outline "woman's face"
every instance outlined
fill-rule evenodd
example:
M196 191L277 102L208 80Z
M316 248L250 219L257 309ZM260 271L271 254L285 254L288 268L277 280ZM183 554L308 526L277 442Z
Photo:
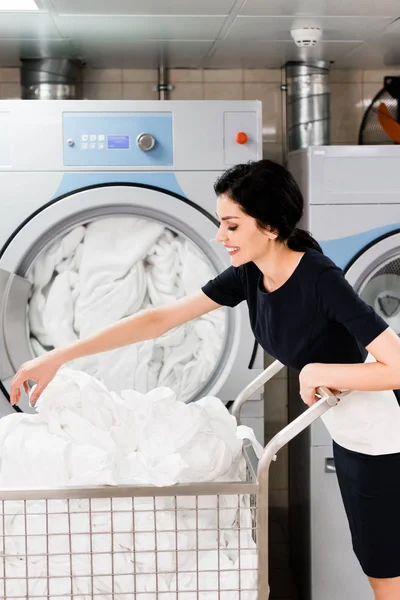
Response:
M232 265L237 267L249 262L257 262L263 257L265 258L266 251L271 243L277 236L273 232L266 230L262 230L258 227L255 219L243 212L240 206L225 194L221 194L217 200L217 216L220 223L219 229L215 240L223 244L230 256Z

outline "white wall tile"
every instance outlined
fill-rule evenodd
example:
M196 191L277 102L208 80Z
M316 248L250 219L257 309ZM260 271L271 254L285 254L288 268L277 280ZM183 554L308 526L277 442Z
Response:
M204 69L204 82L243 82L243 69Z
M107 100L122 99L122 87L123 87L121 82L117 82L113 83L87 83L83 84L83 99L96 99Z
M362 88L362 83L334 83L330 85L331 93L331 144L342 143L357 144L359 128L363 113Z
M271 160L280 164L283 164L283 147L281 143L271 143L267 141L263 143L263 158ZM278 374L277 377L281 375Z
M363 71L360 69L330 69L330 82L333 83L358 82L361 82L363 78Z
M158 82L158 69L122 69L122 81L125 83L133 83L144 82L153 83L155 86Z
M400 75L400 68L395 68L389 67L385 69L373 70L363 70L363 81L367 83L380 83L383 88L383 81L385 76L393 75L398 76Z
M174 100L204 100L204 91L202 83L177 83L174 87L174 91L170 92L169 99Z
M0 68L0 82L3 83L19 83L20 81L20 69L16 68Z
M173 84L178 83L199 82L203 81L203 69L169 69L169 83Z
M278 83L244 83L244 100L260 100L262 104L263 136L264 142L273 143L282 142L282 92Z
M243 100L243 83L228 82L220 83L214 82L216 83L204 83L204 96L205 100Z
M281 69L244 69L244 82L255 83L263 82L268 83L281 83L282 76Z
M122 82L123 78L122 73L122 69L84 69L83 72L83 81L86 83L107 83Z
M145 83L124 83L123 85L122 98L125 100L159 100L159 95L158 91L154 90L155 83Z
M19 83L1 83L0 86L0 97L3 99L20 99L21 97L21 87Z

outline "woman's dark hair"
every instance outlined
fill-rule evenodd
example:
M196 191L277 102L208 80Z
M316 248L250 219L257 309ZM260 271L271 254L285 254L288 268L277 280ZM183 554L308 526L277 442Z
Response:
M282 166L270 160L265 159L244 164L239 164L224 172L218 179L214 185L216 195L226 194L241 207L244 212L255 219L260 229L270 228L278 233L277 241L286 242L289 248L296 251L304 251L308 248L313 248L322 252L320 245L307 231L295 227L303 215L303 196L292 174Z

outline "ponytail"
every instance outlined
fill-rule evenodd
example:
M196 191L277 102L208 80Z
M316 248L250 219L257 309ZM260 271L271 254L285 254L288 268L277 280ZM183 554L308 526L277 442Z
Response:
M307 249L311 248L323 253L322 248L309 232L299 228L295 228L292 232L287 240L288 247L292 250L300 252L306 251Z

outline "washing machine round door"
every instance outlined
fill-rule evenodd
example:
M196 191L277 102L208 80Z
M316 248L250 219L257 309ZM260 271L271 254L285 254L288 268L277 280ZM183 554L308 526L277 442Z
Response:
M215 219L188 200L161 190L126 184L101 186L78 191L53 202L31 217L14 235L0 255L0 291L3 295L1 322L0 378L3 394L7 395L12 376L22 363L37 355L87 336L125 317L144 309L159 306L195 291L228 266L230 258L220 244L211 243L217 232ZM161 386L172 387L185 402L207 395L217 395L224 401L231 400L260 371L247 368L254 351L254 338L243 331L248 325L247 309L243 303L232 311L223 307L157 338L77 361L70 366L90 373L115 391L132 388L142 392ZM23 411L31 411L26 397L20 403Z
M362 252L346 271L346 277L363 300L373 307L377 314L382 317L395 332L400 336L400 232L397 231L379 240Z

